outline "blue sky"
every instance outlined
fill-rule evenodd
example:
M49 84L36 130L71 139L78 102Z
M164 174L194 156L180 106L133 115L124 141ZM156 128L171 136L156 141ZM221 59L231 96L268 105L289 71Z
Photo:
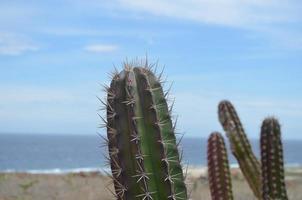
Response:
M176 97L175 112L179 117L178 124L179 131L185 132L187 137L192 136L205 137L212 131L221 129L217 117L217 103L223 99L230 99L235 105L250 137L258 138L261 121L266 117L272 115L278 117L283 126L283 137L289 139L302 138L302 104L302 13L302 2L297 0L282 1L278 0L248 0L244 1L232 0L139 0L114 0L110 1L94 0L59 0L31 1L0 1L0 132L8 133L96 134L98 125L100 121L96 114L100 105L95 96L104 96L100 84L109 82L108 75L115 64L120 70L125 59L145 58L146 53L151 62L158 62L160 66L165 66L165 73L168 77L168 81L173 82L172 97Z

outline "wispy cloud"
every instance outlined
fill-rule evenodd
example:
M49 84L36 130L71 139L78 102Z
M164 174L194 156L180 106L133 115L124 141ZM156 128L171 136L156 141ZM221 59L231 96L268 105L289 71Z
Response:
M298 31L300 30L283 29L277 28L269 28L271 29L267 29L264 31L268 38L273 41L279 40L279 42L277 45L288 48L292 49L296 49L301 50L302 48L302 30Z
M28 52L33 51L37 51L39 48L27 39L24 37L16 34L10 33L1 33L0 31L0 55L16 56Z
M91 30L92 29L87 30L87 28L83 28L65 27L48 27L42 30L43 35L44 33L56 36L90 36L88 37L95 36L106 36L111 34L113 33L109 31Z
M27 29L31 27L28 26L33 23L36 20L34 20L37 15L37 14L42 12L39 8L31 5L30 2L22 3L20 0L17 4L16 0L15 2L11 1L0 1L0 21L1 29L5 29L9 28L18 27L23 25L27 25Z
M116 51L119 47L117 45L107 44L90 44L92 45L88 45L84 47L84 50L88 52L97 53L107 53Z
M11 86L1 86L0 89L0 102L2 105L6 104L19 103L17 104L24 103L38 103L59 102L64 102L69 101L69 102L75 99L76 99L76 95L72 94L70 91L62 90L64 89L50 88L45 88L30 86L17 86L13 85Z
M231 26L237 26L246 27L273 23L288 22L299 20L299 6L301 9L301 5L298 1L290 0L292 1L270 0L266 1L258 0L249 0L245 1L231 0L175 0L168 0L164 1L158 0L143 0L139 1L133 0L119 0L120 4L125 7L131 9L143 12L147 12L155 15L162 16L193 20L211 24L217 24Z
M0 132L22 132L55 133L59 132L86 133L88 132L95 133L97 121L96 108L98 102L94 95L87 92L89 89L82 90L78 88L55 87L47 86L17 85L4 85L0 86L0 118L1 122L0 127Z
M280 119L281 123L285 126L285 132L287 132L286 138L295 138L295 132L292 133L293 127L301 131L302 126L294 121L302 117L302 108L298 100L287 99L281 100L277 100L273 98L264 98L260 96L250 97L239 95L232 95L226 99L231 100L239 114L246 129L250 136L255 138L258 137L260 123L264 118L272 115ZM189 135L206 137L211 132L215 130L223 131L218 121L217 108L219 102L226 97L224 96L207 91L201 92L189 92L175 93L176 100L175 103L175 112L179 117L179 125L180 131L184 131ZM196 106L196 104L192 104L192 99L198 100L198 104L203 106Z
M302 8L302 4L301 1L293 0L286 1L278 0L269 0L265 1L259 0L248 0L244 1L236 0L168 0L164 1L160 0L118 0L119 6L125 9L139 13L143 16L146 16L146 13L150 15L180 20L186 20L209 25L216 25L235 28L252 31L255 35L259 34L260 36L272 41L275 44L292 49L302 49L301 41L302 41L300 25L302 20L301 12Z

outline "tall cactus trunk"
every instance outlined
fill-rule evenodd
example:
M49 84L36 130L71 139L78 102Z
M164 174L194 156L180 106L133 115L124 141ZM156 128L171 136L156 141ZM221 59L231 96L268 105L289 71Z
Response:
M227 156L227 152L224 140L221 134L217 132L213 132L209 137L208 141L207 152L208 165L209 183L212 200L233 200L232 188L230 171L229 164Z
M165 199L178 200L187 200L187 193L175 136L170 114L163 90L159 80L149 69L146 63L146 67L134 67L126 63L123 71L114 75L110 85L107 89L107 132L109 156L116 197L117 200L133 200L137 199L146 200L161 200Z
M222 101L219 105L219 110L218 112L219 116L219 120L223 127L226 132L230 142L231 148L233 154L236 158L238 162L242 172L248 182L249 185L253 191L254 195L259 199L261 199L261 173L260 164L253 152L242 125L235 109L232 104L228 101Z
M288 200L286 189L284 177L283 149L282 145L281 136L281 132L279 122L274 118L268 118L263 121L261 129L261 136L260 143L261 153L262 175L262 195L264 200L277 199Z

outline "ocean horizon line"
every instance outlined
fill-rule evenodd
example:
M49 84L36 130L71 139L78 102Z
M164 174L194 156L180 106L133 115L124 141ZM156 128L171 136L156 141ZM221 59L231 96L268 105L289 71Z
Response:
M63 136L63 137L67 136L78 136L83 137L81 136L94 137L98 137L101 139L103 138L99 136L102 135L104 136L106 134L101 134L96 132L95 134L90 133L84 134L86 133L47 133L29 132L0 132L0 137L6 135L6 136L8 135L13 136L11 135L18 136L16 135L26 136L24 135L33 136L48 136L52 137ZM205 136L201 136L189 135L185 133L183 137L182 138L185 139L202 139L206 140L209 139ZM284 141L295 141L302 142L302 136L300 139L299 137L295 138L284 138L284 135L282 139ZM259 137L249 137L250 140L259 140ZM225 138L227 138L227 137L225 134ZM182 137L179 137L177 138L181 138Z

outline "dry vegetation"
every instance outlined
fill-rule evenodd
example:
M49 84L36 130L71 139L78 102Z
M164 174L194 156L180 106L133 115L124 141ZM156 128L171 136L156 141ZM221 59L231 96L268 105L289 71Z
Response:
M82 200L110 200L114 199L106 187L110 180L108 177L96 172L91 172L89 173L74 173L58 175L51 174L37 174L15 173L0 173L0 200ZM209 195L208 182L205 169L189 169L187 181L188 183L188 190L191 191L191 196L192 200L208 200L210 199ZM288 169L286 173L286 181L290 200L302 200L302 169ZM238 169L232 169L233 191L236 200L252 200L254 198L244 179Z

